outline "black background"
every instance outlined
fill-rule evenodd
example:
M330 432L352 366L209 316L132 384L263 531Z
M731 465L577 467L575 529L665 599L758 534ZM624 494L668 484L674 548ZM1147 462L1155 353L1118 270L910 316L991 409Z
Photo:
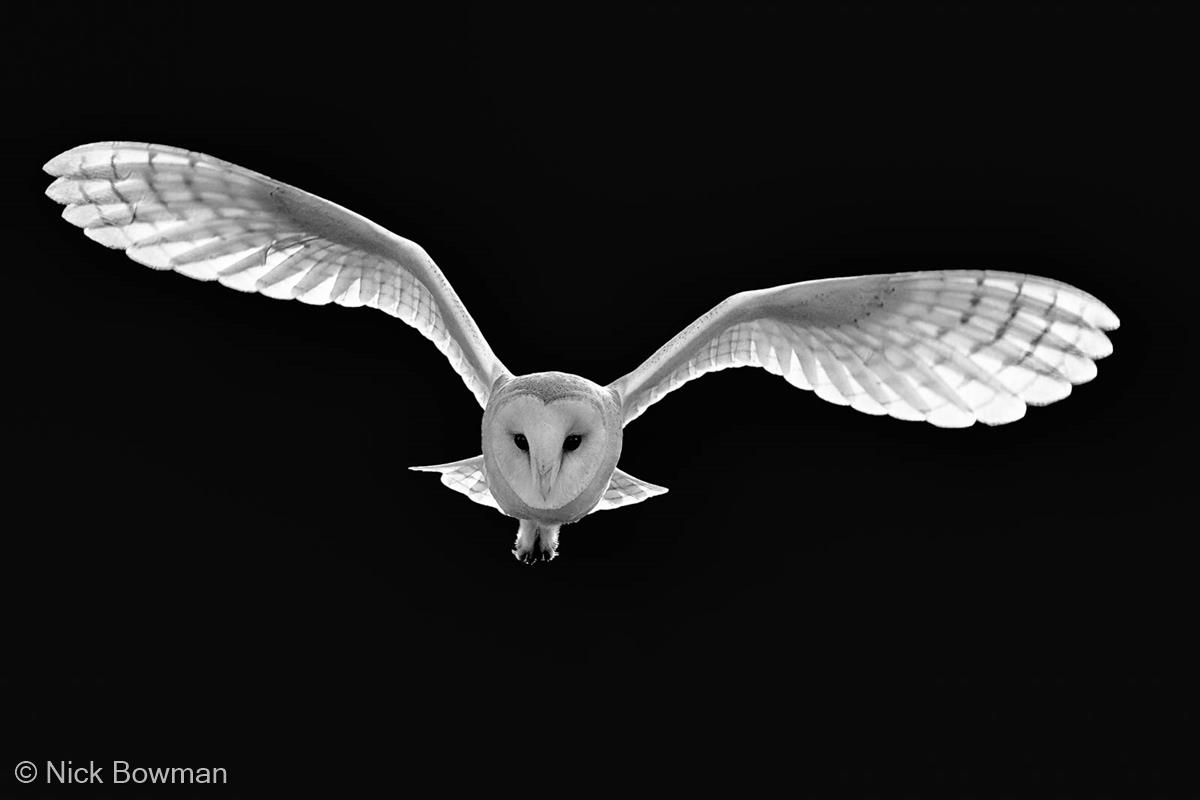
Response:
M110 4L84 11L50 5L9 22L5 72L5 179L7 456L3 668L9 735L0 793L32 798L48 788L15 784L10 762L123 758L136 765L225 765L233 775L225 793L259 797L365 781L404 794L429 778L450 789L544 782L563 790L653 766L676 781L725 775L807 791L831 778L866 792L1186 793L1175 772L1196 719L1187 638L1194 637L1191 384L1194 248L1179 245L1192 184L1183 174L1185 87L1183 22L1152 6L1002 8L849 4L799 12L774 7L533 10L458 7L439 12ZM140 268L59 220L39 165L75 144L112 138L158 142L214 154L336 201L425 246L445 271L500 357L517 373L557 368L609 383L718 301L738 291L821 277L932 268L1000 268L1055 277L1102 297L1123 320L1096 382L1008 427L947 431L839 409L760 370L723 371L670 396L627 429L621 468L672 493L564 528L560 559L531 570L509 555L517 524L405 468L477 455L480 410L436 349L386 314L275 301Z

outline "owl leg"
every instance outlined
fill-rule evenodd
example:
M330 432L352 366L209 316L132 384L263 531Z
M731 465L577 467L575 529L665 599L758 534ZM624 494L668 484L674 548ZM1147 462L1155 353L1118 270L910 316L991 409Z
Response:
M551 561L556 554L560 525L548 525L532 520L521 519L513 555L524 563L531 564L540 561Z

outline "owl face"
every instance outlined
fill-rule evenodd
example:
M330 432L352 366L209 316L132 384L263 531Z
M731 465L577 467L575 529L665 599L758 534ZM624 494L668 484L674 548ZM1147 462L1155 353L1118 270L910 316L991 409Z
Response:
M599 410L591 402L566 397L547 404L531 394L513 398L496 412L490 433L491 447L498 467L510 486L528 506L540 509L560 508L578 497L596 475L606 450L607 436Z
M620 450L620 426L613 424L601 394L578 390L547 392L545 386L531 385L524 390L520 385L504 387L484 417L483 442L489 485L499 501L510 514L526 514L532 511L543 517L556 518L586 513L600 496L595 487L606 488Z

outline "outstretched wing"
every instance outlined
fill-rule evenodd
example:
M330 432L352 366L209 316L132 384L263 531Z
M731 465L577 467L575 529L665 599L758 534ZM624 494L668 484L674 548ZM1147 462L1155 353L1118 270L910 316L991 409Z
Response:
M666 493L669 489L636 478L616 468L610 480L610 485L600 499L598 503L589 513L604 510L611 510L635 503L639 503L647 499Z
M494 381L506 372L445 277L422 248L333 203L262 175L210 156L166 146L128 142L105 142L78 146L48 161L44 171L57 177L45 194L67 206L62 216L100 244L124 250L131 259L156 269L172 269L191 277L280 298L296 298L312 304L369 305L400 318L435 343L484 407Z
M484 457L480 455L472 458L446 464L412 467L409 470L441 473L441 482L446 486L465 495L474 502L504 512L491 493L484 474Z
M1027 404L1042 405L1067 397L1073 385L1091 380L1097 372L1094 361L1113 352L1105 331L1119 327L1119 319L1099 300L1068 285L1035 276L993 271L929 271L811 281L738 294L722 302L670 341L635 370L609 385L622 396L625 425L670 391L703 374L730 367L760 366L827 400L872 414L927 421L941 427L966 427L976 422L1000 425L1023 417Z

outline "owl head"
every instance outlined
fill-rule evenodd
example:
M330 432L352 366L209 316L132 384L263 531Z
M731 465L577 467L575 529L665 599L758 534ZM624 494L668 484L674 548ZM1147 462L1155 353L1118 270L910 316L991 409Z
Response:
M622 440L620 405L615 393L581 377L555 372L541 372L514 378L494 389L482 421L482 440L488 485L493 495L509 514L565 522L573 521L591 509L607 487L620 455Z

